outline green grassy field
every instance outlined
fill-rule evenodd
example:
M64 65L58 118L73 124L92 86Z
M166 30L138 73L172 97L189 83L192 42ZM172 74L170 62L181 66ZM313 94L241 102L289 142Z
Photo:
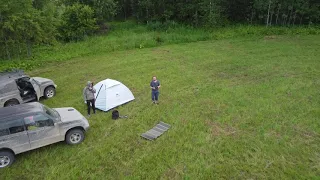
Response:
M203 28L196 28L177 24L173 26L161 26L161 24L152 24L147 25L143 24L139 24L133 21L128 21L124 22L114 22L110 23L110 29L107 34L86 37L83 41L65 43L59 42L54 43L54 45L43 45L33 46L32 57L26 58L23 53L19 56L18 48L16 48L17 52L12 54L13 58L12 60L5 60L0 58L0 71L17 68L21 68L28 71L33 70L49 63L57 63L66 61L75 58L85 57L104 53L111 53L117 51L148 48L158 47L166 45L188 43L202 41L218 40L244 38L245 37L250 38L277 35L299 36L312 35L320 35L320 27L316 26L304 27L272 27L243 25L238 25L207 29ZM20 51L24 52L24 48Z
M82 90L88 79L96 82L108 78L119 80L129 87L135 95L136 100L118 108L121 114L128 115L129 119L112 120L110 112L99 112L89 118L91 128L82 144L75 146L69 146L62 142L19 155L12 167L0 170L0 179L180 179L316 179L320 177L320 51L320 36L271 36L259 38L239 38L226 40L208 41L164 46L160 47L118 51L76 58L69 61L49 64L45 67L28 73L33 76L40 76L52 79L58 84L57 97L42 102L52 107L75 107L85 115L86 110L82 100ZM171 129L154 142L141 139L140 134L152 128L160 120L172 125ZM159 106L151 104L149 83L152 75L157 75L162 84Z

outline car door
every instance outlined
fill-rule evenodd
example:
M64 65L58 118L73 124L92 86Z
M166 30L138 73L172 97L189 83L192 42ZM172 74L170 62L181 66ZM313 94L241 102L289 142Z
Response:
M40 147L55 143L60 141L60 131L58 125L55 125L53 120L49 117L41 113L38 113L33 115L25 117L24 120L29 138L31 149L39 148Z
M41 96L42 98L40 86L38 84L33 78L30 78L30 82L32 85L36 93L38 101L40 98Z
M14 118L10 119L7 119L0 122L0 147L3 148L7 148L12 149L15 153L16 154L26 151L28 151L31 147L30 148L29 138L23 122L23 118Z

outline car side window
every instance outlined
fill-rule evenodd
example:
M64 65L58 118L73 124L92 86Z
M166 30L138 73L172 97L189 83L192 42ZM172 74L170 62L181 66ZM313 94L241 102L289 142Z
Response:
M2 86L0 89L0 94L4 94L15 90L17 89L17 86L16 86L14 81L11 81L3 85Z
M14 134L25 131L25 128L23 122L21 118L17 119L7 120L6 121L1 123L0 130L0 136L6 136L4 135Z
M1 128L0 131L0 137L3 136L9 135L10 133L9 134L9 129L7 129Z
M44 115L39 113L31 116L25 117L24 119L25 125L26 123L27 130L34 130L43 127L54 126L54 124L53 120Z

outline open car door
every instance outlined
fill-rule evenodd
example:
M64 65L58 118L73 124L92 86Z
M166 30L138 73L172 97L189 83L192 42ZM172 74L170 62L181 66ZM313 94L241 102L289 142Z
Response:
M32 85L35 91L37 96L37 100L39 100L41 96L40 84L39 86L38 83L32 78L30 78L30 82Z

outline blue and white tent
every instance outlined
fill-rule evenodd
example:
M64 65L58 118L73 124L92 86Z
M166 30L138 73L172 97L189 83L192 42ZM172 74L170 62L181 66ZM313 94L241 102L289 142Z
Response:
M126 103L131 101L135 99L132 93L125 85L118 81L110 79L106 79L102 81L93 86L96 90L95 97L96 97L95 106L96 108L101 110L103 111L107 111L118 106Z

